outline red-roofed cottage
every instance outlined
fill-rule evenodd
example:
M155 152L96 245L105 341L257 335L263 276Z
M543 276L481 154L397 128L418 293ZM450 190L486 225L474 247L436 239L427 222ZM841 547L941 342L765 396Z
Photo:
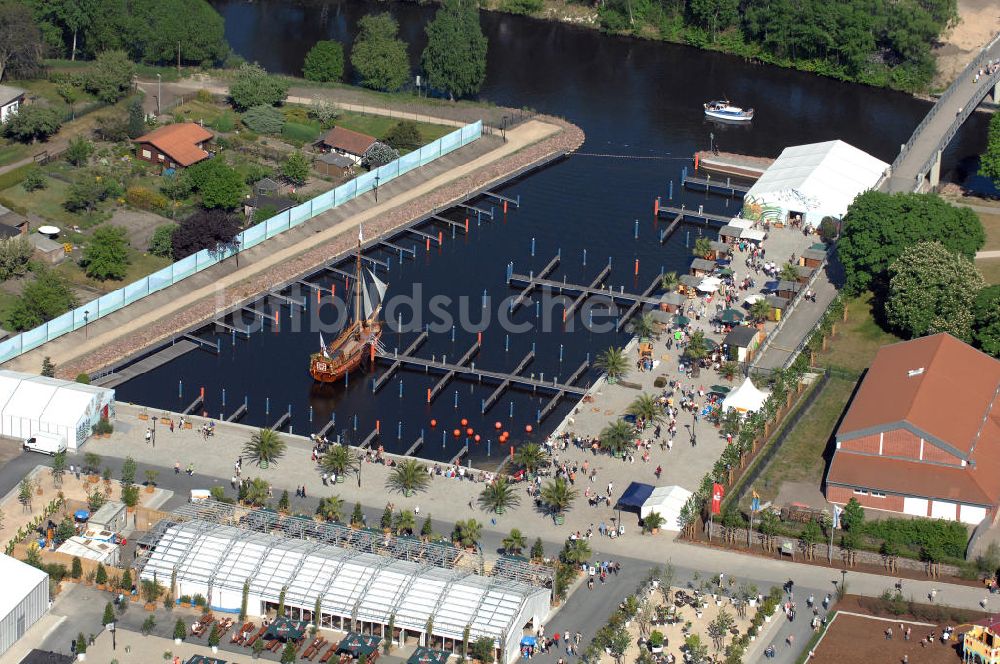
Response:
M949 519L977 525L983 518L995 519L1000 501L1000 361L944 333L881 347L856 394L836 434L836 449L826 475L826 497L830 502L843 505L854 497L865 507L919 516Z
M212 133L196 123L176 123L160 127L133 140L137 145L137 157L146 161L157 163L169 168L188 167L211 156L204 148L205 144L213 138Z

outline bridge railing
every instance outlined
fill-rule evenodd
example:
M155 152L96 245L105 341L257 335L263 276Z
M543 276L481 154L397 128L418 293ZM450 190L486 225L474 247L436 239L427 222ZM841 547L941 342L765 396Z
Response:
M896 170L909 150L916 141L924 128L937 114L943 105L955 92L967 76L971 76L986 62L989 52L1000 40L1000 33L997 33L990 42L983 47L977 57L971 61L939 98L913 132L891 165L892 172Z

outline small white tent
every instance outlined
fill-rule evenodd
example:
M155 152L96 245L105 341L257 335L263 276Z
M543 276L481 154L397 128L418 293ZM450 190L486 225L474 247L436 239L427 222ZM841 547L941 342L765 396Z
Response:
M768 397L770 393L762 391L755 387L750 378L746 378L742 384L735 390L725 397L722 404L722 411L725 413L734 408L741 413L750 412L756 412L761 408Z
M763 209L763 218L773 221L784 221L791 216L800 214L805 224L815 227L827 216L842 218L857 195L874 187L889 165L862 151L840 140L786 148L751 188L744 198L747 205L760 205Z
M26 438L40 431L63 436L70 450L75 450L87 439L93 426L103 417L113 418L114 390L68 381L5 370L0 370L0 435L16 438Z
M640 517L644 518L654 511L660 514L664 519L663 529L673 531L680 531L679 516L682 508L692 494L692 492L677 485L663 487L656 487L640 508Z

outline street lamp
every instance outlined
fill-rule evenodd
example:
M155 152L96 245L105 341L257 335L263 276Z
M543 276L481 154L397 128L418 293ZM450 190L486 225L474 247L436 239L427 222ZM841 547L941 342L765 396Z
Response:
M842 575L841 590L841 595L844 595L846 592L846 576L848 570L844 569L840 571Z
M161 74L157 73L157 90L156 103L157 115L160 116L160 102L162 94L161 91Z
M90 337L89 336L89 331L88 327L89 319L89 310L85 310L84 312L85 332L85 339Z
M374 179L374 191L375 201L377 204L378 200L378 188L380 177L377 172L376 175Z
M112 636L113 650L116 650L116 626L115 622L110 622L107 626L108 630L111 632Z

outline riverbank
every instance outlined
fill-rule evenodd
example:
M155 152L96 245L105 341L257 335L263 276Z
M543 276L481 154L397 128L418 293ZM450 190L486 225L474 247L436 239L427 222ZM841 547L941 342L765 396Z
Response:
M532 164L546 160L554 154L572 151L584 142L582 130L556 118L540 117L507 132L507 141L487 135L468 146L380 187L381 203L367 197L350 202L240 254L240 267L224 262L94 322L85 329L69 333L7 363L6 368L35 372L46 355L58 366L58 375L71 378L82 372L93 372L163 343L187 329L196 327L243 301L314 270L355 245L358 225L364 223L367 237L375 237L405 225Z

